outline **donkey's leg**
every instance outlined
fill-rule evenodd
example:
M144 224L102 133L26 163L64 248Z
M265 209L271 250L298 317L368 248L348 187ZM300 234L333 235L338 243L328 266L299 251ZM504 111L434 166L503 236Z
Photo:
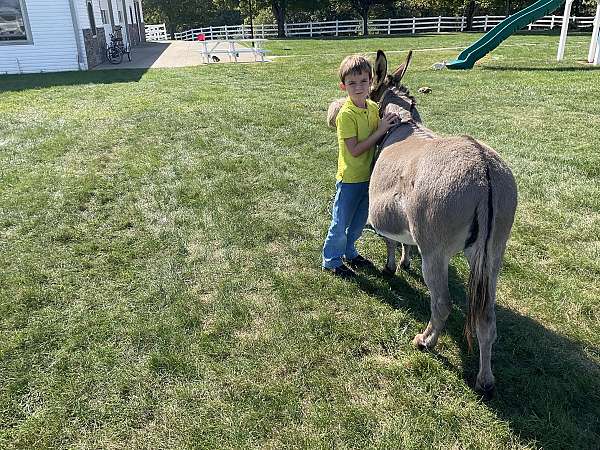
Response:
M433 348L437 342L438 337L444 327L451 310L448 282L448 268L449 258L438 254L422 254L422 269L424 279L429 289L431 298L431 318L426 328L423 333L416 335L413 341L414 345L420 348Z
M410 265L410 258L411 248L412 246L408 244L402 244L402 256L400 262L401 267L404 269L409 269Z
M396 242L388 238L384 237L384 240L386 244L387 250L387 255L386 264L383 272L393 275L396 271L396 256L395 252L397 244Z

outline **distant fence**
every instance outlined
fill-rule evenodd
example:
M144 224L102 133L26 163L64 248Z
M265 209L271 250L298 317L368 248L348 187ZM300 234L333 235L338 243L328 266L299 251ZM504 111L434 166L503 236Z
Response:
M164 23L163 24L151 25L145 25L146 41L164 41L169 40L170 36L166 31L166 27Z
M454 17L420 17L389 19L376 19L368 21L368 30L370 34L393 34L429 32L441 32L464 31L466 27L466 17L462 16ZM286 23L284 27L285 37L291 37L347 36L363 34L363 20L338 20L326 22ZM204 34L206 39L210 40L251 37L251 30L249 25L227 26L197 28L174 34L174 40L195 40L197 35ZM475 16L473 22L473 29L479 31L488 31L503 20L507 16L489 16ZM550 29L561 26L563 16L551 15L540 19L524 28L529 30L536 29ZM266 38L278 36L278 29L276 24L258 24L253 27L254 37ZM577 28L585 28L593 26L594 17L580 17L570 16L570 23Z

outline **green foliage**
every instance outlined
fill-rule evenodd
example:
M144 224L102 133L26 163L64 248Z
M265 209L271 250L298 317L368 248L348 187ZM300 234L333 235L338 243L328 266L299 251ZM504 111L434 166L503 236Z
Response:
M144 14L154 19L158 22L166 22L168 27L172 30L180 30L211 25L215 26L227 24L238 24L242 21L239 9L239 0L145 0L144 5Z

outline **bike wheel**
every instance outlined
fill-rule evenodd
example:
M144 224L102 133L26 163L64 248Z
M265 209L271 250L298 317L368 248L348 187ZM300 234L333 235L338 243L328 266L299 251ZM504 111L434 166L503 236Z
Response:
M112 47L108 47L106 51L106 55L108 60L111 64L118 64L122 62L122 55L118 48Z

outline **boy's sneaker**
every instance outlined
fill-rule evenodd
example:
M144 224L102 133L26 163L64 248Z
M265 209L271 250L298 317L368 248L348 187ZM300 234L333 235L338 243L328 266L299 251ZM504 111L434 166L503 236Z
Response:
M354 269L361 268L366 268L370 269L375 267L373 263L369 260L358 254L355 258L351 259L346 259L345 261L350 267Z
M356 277L356 273L348 267L346 265L342 264L342 265L332 269L330 268L324 268L322 269L328 272L329 272L338 277L348 279Z

